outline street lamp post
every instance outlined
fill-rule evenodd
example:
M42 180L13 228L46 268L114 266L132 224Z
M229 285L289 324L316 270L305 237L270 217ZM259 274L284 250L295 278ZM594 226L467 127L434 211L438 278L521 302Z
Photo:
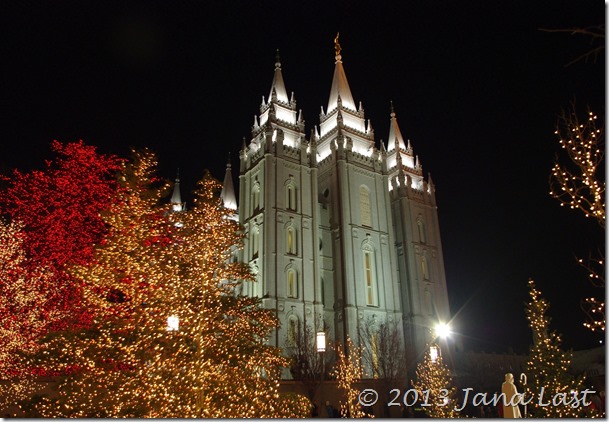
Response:
M323 382L323 378L325 370L325 366L324 353L326 349L326 337L325 332L321 331L317 332L316 339L317 350L319 354L320 352L322 363L322 369L320 379L321 382Z
M431 362L435 364L437 362L440 355L440 348L435 344L434 344L430 346L430 356Z

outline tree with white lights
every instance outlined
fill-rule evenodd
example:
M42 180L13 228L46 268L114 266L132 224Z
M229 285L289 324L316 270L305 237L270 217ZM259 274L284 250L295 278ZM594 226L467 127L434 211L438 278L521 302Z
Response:
M564 352L560 349L561 341L560 335L549 329L550 319L546 314L549 308L549 302L541 296L541 292L537 289L533 280L528 280L530 301L526 304L526 313L529 325L533 333L533 344L530 349L526 373L528 378L526 389L525 400L534 397L528 405L528 411L531 416L539 418L544 417L559 418L584 416L584 411L582 407L574 408L562 405L549 405L543 406L539 403L546 404L556 396L561 394L568 400L574 391L578 393L582 391L583 380L577 378L568 373L573 354ZM543 390L544 392L543 401L538 397Z
M261 307L260 299L240 296L236 288L241 282L253 279L248 267L231 259L232 248L242 244L242 232L236 222L229 218L231 210L224 208L219 196L221 185L208 174L198 184L195 203L188 211L172 215L180 221L178 234L181 272L173 287L173 292L167 310L179 320L178 328L167 333L163 348L149 364L147 371L152 388L148 394L155 398L156 406L150 417L214 418L235 417L245 418L288 417L304 417L310 415L310 403L303 398L283 397L278 393L281 369L288 364L279 349L266 344L266 340L278 323L272 312Z
M604 143L604 126L599 121L598 116L590 111L585 119L580 119L574 104L569 111L563 111L557 123L556 134L562 149L566 151L567 159L560 161L557 157L550 178L551 196L558 200L562 206L568 206L572 209L580 210L586 217L594 218L603 230L605 226L605 183L602 172L605 148ZM584 326L593 331L604 331L606 322L605 317L604 301L590 296L582 301L582 308L587 317ZM586 259L578 259L578 264L585 269L592 284L604 290L605 286L604 275L604 255L600 250L595 257L591 255Z
M413 384L414 389L417 391L419 399L427 405L424 409L428 416L434 418L455 418L459 414L454 410L456 405L456 389L453 385L453 382L450 370L443 361L441 355L439 346L434 343L426 350L423 361L417 365L416 374L417 380Z
M147 417L155 400L149 393L151 386L147 371L148 362L154 358L166 335L167 295L178 273L177 249L168 215L169 207L161 204L161 199L169 187L156 177L157 159L149 150L134 152L132 161L123 161L121 169L117 176L117 189L110 207L102 212L102 219L108 228L106 236L96 245L91 264L71 266L70 274L83 285L83 296L94 317L91 326L83 330L66 330L49 336L37 358L40 363L56 373L65 376L58 386L58 397L44 400L37 405L43 415L49 417Z
M8 406L26 398L37 388L32 375L32 370L22 356L35 353L39 347L37 340L44 331L48 320L55 320L61 316L56 311L46 316L46 303L53 294L48 290L40 291L38 282L50 282L52 278L50 273L44 269L28 266L23 243L25 235L22 224L15 222L8 223L0 220L0 322L0 381L0 410L6 410Z
M361 380L363 373L361 354L361 348L355 346L351 339L347 337L347 342L344 346L338 342L336 348L337 358L333 374L338 381L338 385L346 397L346 401L341 403L341 417L360 418L367 416L362 410L358 398L360 391L355 387L355 383Z

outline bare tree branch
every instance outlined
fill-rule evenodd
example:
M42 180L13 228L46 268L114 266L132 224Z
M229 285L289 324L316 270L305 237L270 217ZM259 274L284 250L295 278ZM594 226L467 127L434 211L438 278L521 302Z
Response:
M591 297L587 297L581 303L581 307L588 320L582 324L592 332L600 331L604 332L606 323L605 314L605 303L601 300ZM603 294L605 289L604 268L604 254L599 250L594 257L591 252L586 260L581 258L577 260L580 266L585 269L588 274L588 279L593 286L603 289Z
M601 44L582 54L565 65L565 68L579 61L583 60L587 63L589 58L593 58L593 63L595 63L598 57L604 49L605 28L604 25L599 25L582 28L550 29L540 28L540 31L552 33L568 33L571 35L583 35L590 38L590 44L600 40Z
M563 110L558 120L555 133L558 138L561 148L567 152L568 160L561 162L557 156L550 177L550 195L559 201L562 206L566 205L573 209L580 209L586 217L594 217L603 229L605 225L605 181L601 179L602 175L597 172L604 159L604 125L598 123L598 118L593 112L589 111L586 121L579 120L574 102L569 111Z
M316 339L316 332L313 331L310 326L303 324L299 328L293 340L293 342L287 349L288 358L290 359L290 371L293 378L304 385L311 400L312 401L325 373L328 373L332 366L334 354L329 348L322 354L317 350ZM327 337L327 327L326 329L326 339Z

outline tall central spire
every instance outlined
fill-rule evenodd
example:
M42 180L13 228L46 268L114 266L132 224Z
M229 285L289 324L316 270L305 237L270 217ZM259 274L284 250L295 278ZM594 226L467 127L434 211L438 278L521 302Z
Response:
M343 107L353 111L357 111L354 100L353 99L342 63L341 48L338 42L339 33L338 33L334 40L335 46L335 67L331 89L328 105L325 113L329 113L337 107L339 97Z
M275 91L275 94L278 100L287 104L289 101L282 74L280 58L279 54L279 50L277 50L276 54L275 69L272 83L269 95L269 101L273 95L273 91Z
M367 156L372 155L374 144L374 136L370 123L366 124L364 111L360 101L357 109L348 83L343 66L341 53L342 49L338 41L338 33L334 40L335 60L335 66L329 98L327 112L322 111L320 115L320 139L318 147L319 160L322 160L331 153L331 145L336 142L340 143L344 141L337 135L342 134L348 138L349 148L354 152Z

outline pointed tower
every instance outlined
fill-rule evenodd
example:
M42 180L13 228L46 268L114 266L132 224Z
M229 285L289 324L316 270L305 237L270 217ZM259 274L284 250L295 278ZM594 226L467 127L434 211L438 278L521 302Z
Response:
M387 159L387 167L390 179L390 191L392 215L395 227L398 272L400 276L401 300L404 316L404 333L406 346L421 356L430 340L431 329L438 323L449 321L450 315L437 209L433 184L424 181L422 167L410 144L405 145L392 104L390 113L389 144Z
M319 158L320 162L331 153L331 145L336 142L339 129L352 140L353 144L352 150L363 155L371 156L371 149L374 145L374 134L366 128L364 112L360 102L359 111L356 107L347 79L343 65L340 45L336 36L335 43L335 65L330 92L327 109L320 114L320 140L318 146Z
M240 154L239 199L239 221L243 226L246 234L241 260L250 265L257 281L244 283L244 294L262 298L263 307L274 309L281 323L269 342L285 350L293 346L299 327L306 323L316 331L322 318L320 282L316 265L319 261L317 204L318 198L315 150L305 138L302 114L297 112L295 96L288 97L284 82L281 63L277 54L268 102L263 100L259 116L254 122L251 139L248 145L243 147Z
M292 101L288 97L284 82L279 54L277 50L274 72L269 95L266 103L263 96L263 102L260 107L260 115L255 121L252 132L252 137L256 144L260 143L265 134L269 129L273 131L273 143L276 139L278 129L283 132L283 138L282 142L286 145L293 147L299 146L304 126L304 122L302 122L303 129L300 128L296 106L296 102L292 96Z
M239 221L245 231L244 248L238 252L240 261L249 264L257 282L244 282L243 294L261 298L263 306L274 311L281 324L268 341L286 351L295 346L298 331L306 325L312 332L327 329L329 339L345 343L348 336L360 345L374 345L381 324L392 330L407 347L407 356L415 356L424 351L432 327L438 322L448 320L449 314L434 185L424 180L421 163L400 129L392 105L388 141L377 150L371 123L366 120L361 102L355 103L347 78L337 34L335 41L334 68L326 110L321 106L320 125L310 129L309 140L304 139L305 121L297 109L294 93L288 94L284 81L281 61L277 55L268 99L263 98L259 113L255 116L249 141L244 140L240 153L239 198ZM222 196L225 206L232 206L234 196L228 164ZM368 362L365 376L374 377L376 364ZM287 371L282 378L290 379Z
M410 141L408 141L408 146L406 145L397 121L396 115L391 102L390 122L387 155L387 166L390 178L397 176L399 170L401 169L409 174L416 186L420 186L422 182L422 173L416 170L415 159L412 147L410 145ZM398 164L398 158L400 161Z
M229 154L222 191L221 192L221 197L224 207L228 209L233 211L233 219L238 220L238 207L233 184L231 167L230 158L230 154Z
M359 344L371 344L372 339L361 338L365 326L385 324L395 327L398 332L402 331L397 273L394 269L393 238L387 174L383 172L382 153L374 146L374 137L369 124L367 129L362 105L356 109L343 66L341 50L337 37L335 41L335 66L331 84L327 112L320 115L320 138L317 142L319 169L318 185L321 193L319 209L320 221L320 276L323 289L324 321L330 328L330 337L343 342L349 337Z
M178 169L170 202L172 206L172 211L177 212L185 211L186 207L186 204L182 202L181 197L180 190L180 186L179 169Z

